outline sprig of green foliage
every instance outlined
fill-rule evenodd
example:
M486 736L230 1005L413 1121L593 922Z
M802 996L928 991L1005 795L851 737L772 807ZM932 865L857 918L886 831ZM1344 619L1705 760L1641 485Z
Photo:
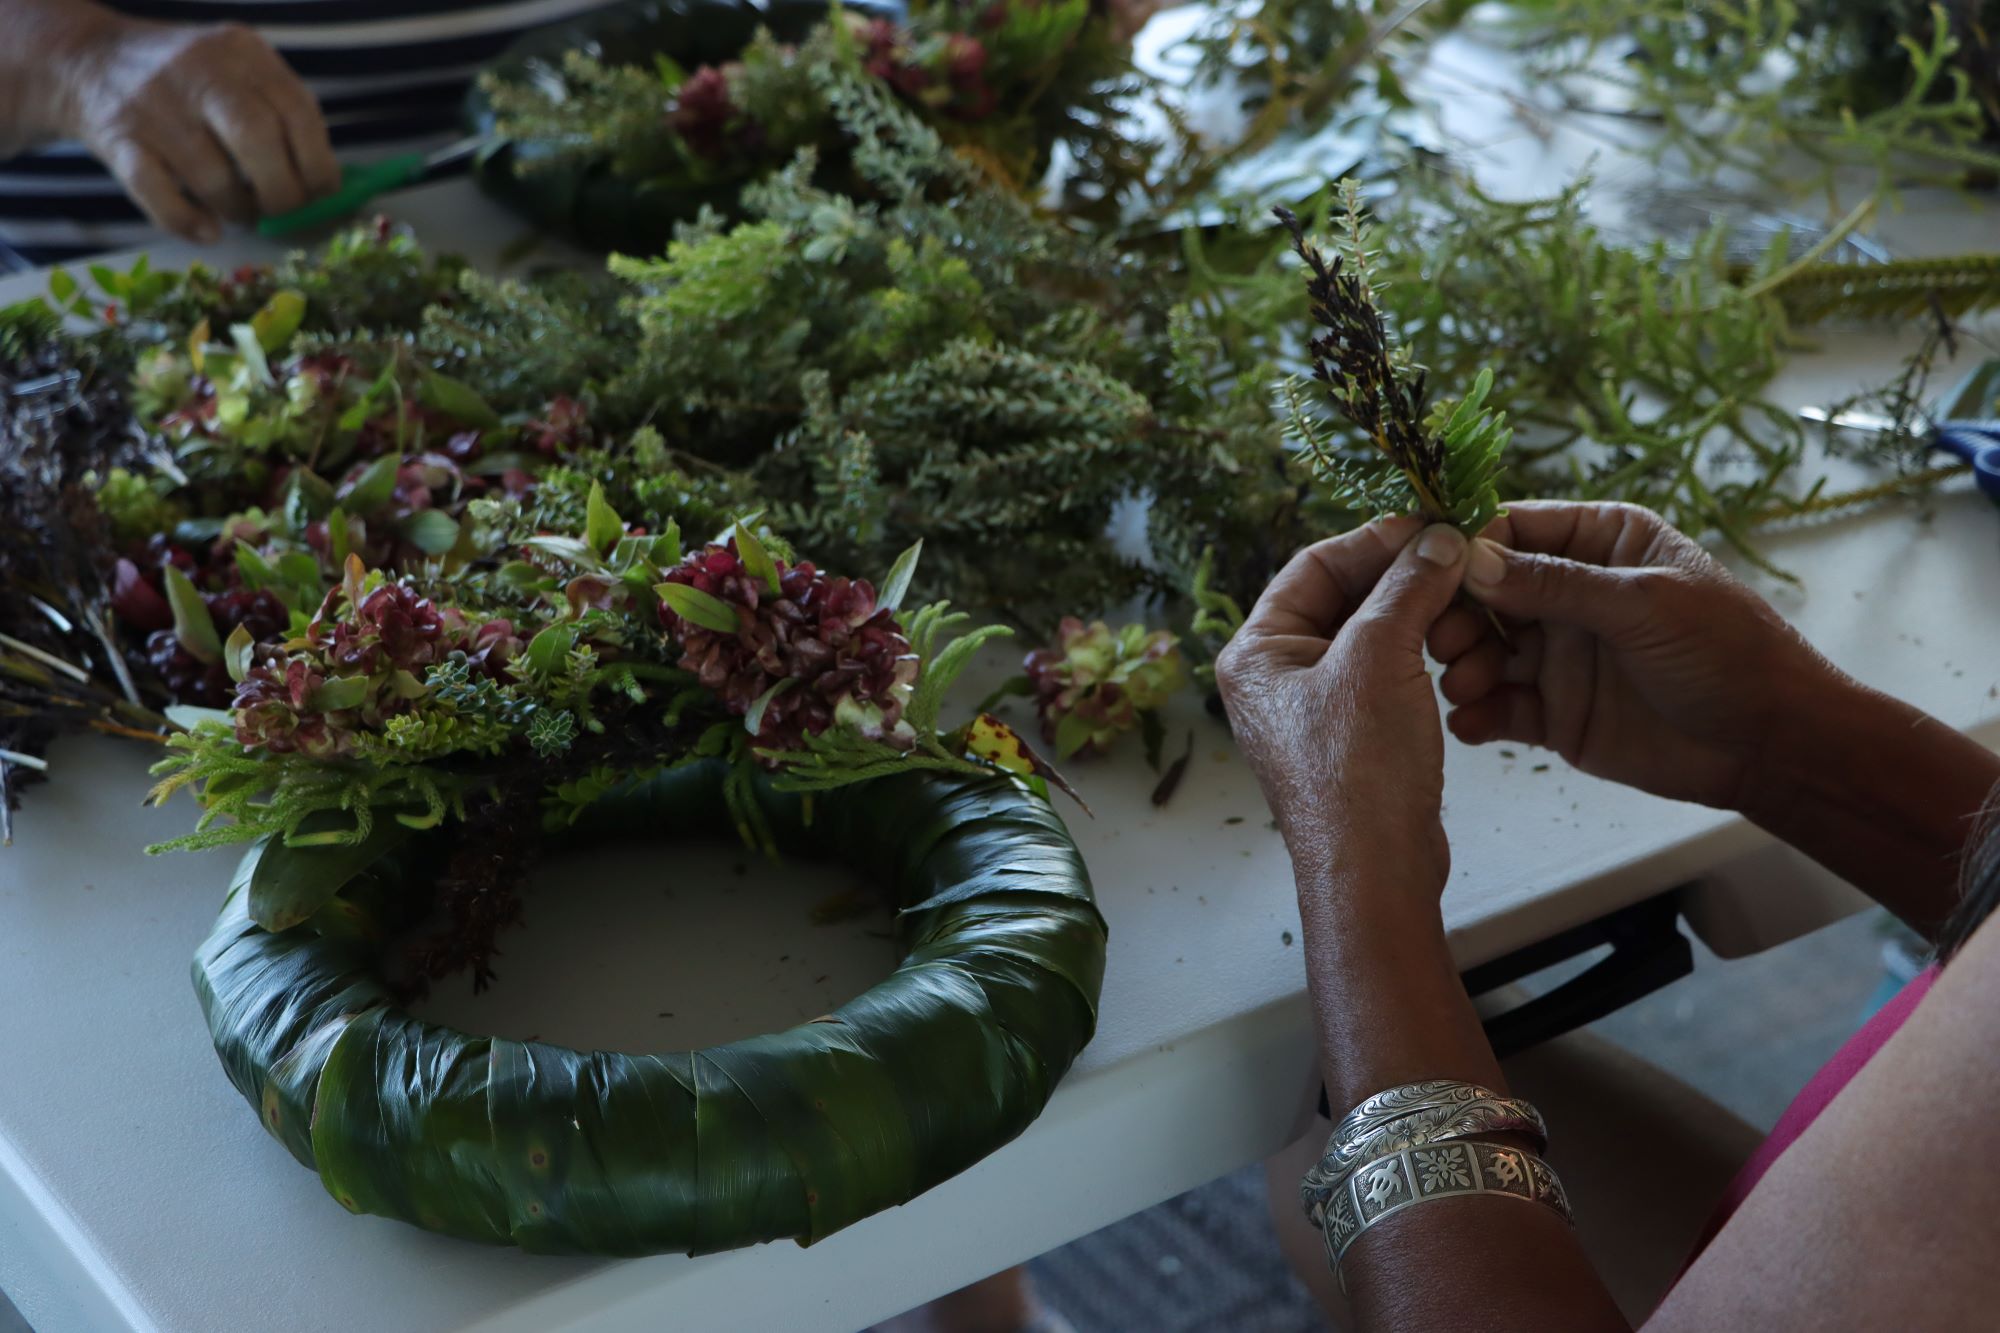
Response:
M1687 532L1718 533L1755 560L1755 526L1818 493L1810 468L1812 436L1788 406L1769 397L1768 385L1790 355L1793 320L1785 308L1783 274L1808 282L1817 266L1796 264L1779 238L1762 260L1746 269L1730 255L1728 226L1719 223L1682 245L1623 243L1604 234L1586 217L1584 181L1549 197L1521 201L1499 200L1459 176L1414 177L1405 193L1382 208L1368 234L1381 246L1370 262L1377 300L1413 355L1442 383L1471 384L1499 351L1508 373L1495 383L1487 406L1506 413L1517 431L1500 484L1507 494L1626 500L1655 508ZM1830 315L1850 307L1828 294L1815 313ZM1852 307L1865 313L1871 299L1862 291Z
M469 790L462 780L428 765L415 763L329 763L296 755L277 755L245 749L227 725L207 721L167 738L168 754L152 767L159 779L148 798L157 805L184 788L197 789L203 811L193 832L147 847L148 854L203 849L277 836L290 841L307 821L324 814L346 814L353 823L339 840L358 843L367 837L377 817L397 818L418 827L431 827L449 817L462 819Z
M1304 265L1311 317L1320 330L1307 342L1314 377L1337 412L1372 449L1372 463L1342 454L1318 427L1294 385L1286 388L1294 434L1312 454L1339 503L1366 513L1417 512L1431 523L1446 523L1475 534L1500 513L1497 483L1511 434L1503 415L1483 408L1494 382L1491 370L1482 366L1464 398L1427 407L1425 372L1389 334L1370 283L1358 199L1351 187L1347 199L1350 233L1349 249L1328 265L1289 210L1277 210Z

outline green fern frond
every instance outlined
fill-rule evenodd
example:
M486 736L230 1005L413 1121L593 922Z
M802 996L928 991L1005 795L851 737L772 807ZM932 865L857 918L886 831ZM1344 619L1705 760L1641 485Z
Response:
M169 753L151 770L162 778L148 797L157 805L182 788L192 788L204 811L192 833L147 847L148 853L202 849L277 835L290 840L312 816L337 812L351 816L354 825L335 840L350 843L366 838L376 818L392 816L426 827L463 814L464 779L415 764L380 761L356 765L243 749L225 726L207 724L167 740Z

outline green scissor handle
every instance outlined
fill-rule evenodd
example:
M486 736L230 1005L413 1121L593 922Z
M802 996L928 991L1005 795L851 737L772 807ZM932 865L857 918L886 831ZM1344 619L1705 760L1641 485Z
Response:
M423 153L407 153L365 164L343 166L341 186L331 194L290 212L261 219L256 226L258 234L268 237L281 237L306 228L341 219L357 211L376 196L418 181L427 169L427 159Z

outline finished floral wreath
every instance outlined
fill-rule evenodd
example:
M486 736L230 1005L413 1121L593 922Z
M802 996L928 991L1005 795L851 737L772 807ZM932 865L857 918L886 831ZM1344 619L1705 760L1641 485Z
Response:
M195 831L156 850L252 842L193 974L223 1068L272 1133L349 1209L526 1250L618 1254L712 1250L785 1237L807 1242L922 1192L1010 1140L1032 1121L1093 1031L1107 936L1079 854L1047 798L1047 768L1006 725L983 713L953 730L938 722L946 690L996 628L959 633L967 618L939 603L904 611L920 551L912 547L877 584L821 571L750 513L705 541L684 540L676 522L625 523L587 472L588 414L567 398L502 413L393 339L348 336L336 293L279 286L270 272L158 274L108 274L149 324L126 339L78 344L33 310L0 317L10 478L0 697L16 745L69 723L156 739L161 710L174 724L155 797L189 788L205 808ZM760 850L846 862L896 902L903 963L885 982L804 1026L704 1050L630 1056L467 1035L413 1018L400 1003L453 971L488 984L496 934L520 918L518 887L537 855L580 839L697 837L727 825ZM94 639L111 651L103 679L69 657ZM0 776L46 765L24 749L0 749ZM391 256L362 237L344 255L371 266ZM550 524L568 493L578 498L574 528Z

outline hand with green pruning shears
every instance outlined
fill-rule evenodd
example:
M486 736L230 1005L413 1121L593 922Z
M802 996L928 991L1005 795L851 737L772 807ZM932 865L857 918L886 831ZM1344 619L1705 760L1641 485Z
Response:
M471 157L485 141L476 135L430 153L406 153L368 163L343 166L340 186L335 191L296 210L261 219L256 226L258 234L268 237L281 237L322 224L337 221L355 213L378 196L433 179L443 171Z

